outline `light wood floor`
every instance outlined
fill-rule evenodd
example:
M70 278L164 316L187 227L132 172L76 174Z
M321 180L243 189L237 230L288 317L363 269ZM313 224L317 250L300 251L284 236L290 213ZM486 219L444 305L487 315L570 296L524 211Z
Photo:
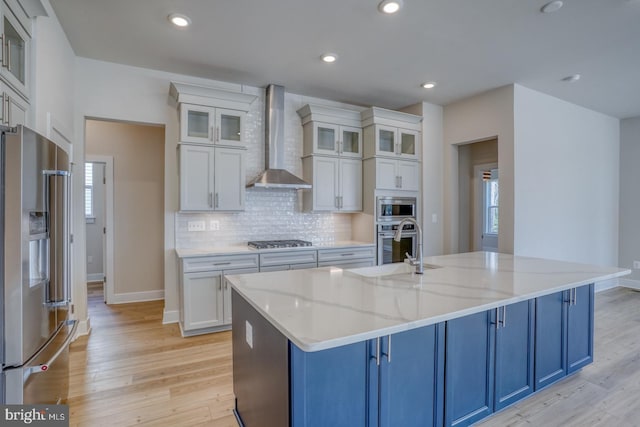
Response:
M203 426L238 427L232 412L234 398L232 391L231 340L230 332L187 338L182 338L177 324L162 325L163 302L159 301L106 306L103 301L101 287L91 284L89 288L89 312L92 328L91 335L77 339L70 347L70 386L68 403L70 407L70 426L122 426L139 425L162 426Z
M194 426L238 426L231 412L233 406L230 332L181 339L177 325L161 325L163 302L153 302L108 306L103 303L101 293L90 290L89 309L92 325L91 336L79 338L71 347L71 367L70 408L71 426L119 426L142 425L187 427ZM640 292L620 288L596 294L595 362L576 374L509 408L478 425L484 427L527 426L554 427L564 426L577 427L595 426L618 427L640 426Z

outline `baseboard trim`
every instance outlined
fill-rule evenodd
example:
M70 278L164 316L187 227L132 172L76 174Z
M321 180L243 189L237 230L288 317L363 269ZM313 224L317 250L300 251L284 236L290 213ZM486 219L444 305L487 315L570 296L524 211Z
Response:
M78 325L73 341L79 337L85 335L89 335L91 331L90 318L86 318L88 319L78 321Z
M91 274L87 274L87 282L93 282L104 281L104 274L102 273L93 273Z
M614 278L595 283L595 291L596 293L621 286L619 282L620 278Z
M620 285L624 287L633 289L640 290L640 280L628 279L626 279L622 278L624 279L619 279Z
M118 293L114 294L113 299L108 303L113 304L117 304L137 302L151 301L156 300L160 300L164 299L164 290L156 290L154 291L135 292L125 293Z
M177 310L164 310L163 315L163 319L162 323L165 324L178 323L179 321L179 311Z

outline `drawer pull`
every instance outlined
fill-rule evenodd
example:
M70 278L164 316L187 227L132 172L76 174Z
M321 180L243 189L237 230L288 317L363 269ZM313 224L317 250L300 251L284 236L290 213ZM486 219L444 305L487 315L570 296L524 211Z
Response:
M219 262L217 263L213 263L214 266L218 266L229 265L232 263L230 262Z
M342 256L355 256L355 253L344 253L342 254L340 255Z

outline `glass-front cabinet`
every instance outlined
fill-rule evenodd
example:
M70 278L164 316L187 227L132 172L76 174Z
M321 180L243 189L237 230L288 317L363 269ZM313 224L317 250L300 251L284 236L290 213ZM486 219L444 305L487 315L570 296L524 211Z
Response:
M1 62L0 73L1 78L28 101L29 95L29 91L28 78L29 74L28 67L31 21L14 2L10 2L12 5L11 9L5 0L5 2L0 3L1 16L0 21ZM20 13L21 19L19 19L13 12Z
M313 122L313 146L312 150L313 154L339 155L349 157L362 157L362 133L360 128Z
M411 159L418 159L418 151L417 146L419 133L416 131L388 126L382 125L375 125L375 155L380 156L394 156Z
M206 144L241 145L243 142L243 131L246 112L240 111L188 104L180 104L181 116L181 142L199 143Z

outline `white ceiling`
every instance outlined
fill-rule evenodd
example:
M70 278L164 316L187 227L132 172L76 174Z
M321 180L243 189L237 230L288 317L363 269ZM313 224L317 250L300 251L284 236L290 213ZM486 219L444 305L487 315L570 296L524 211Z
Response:
M513 82L618 118L640 116L640 0L565 0L563 9L551 14L542 14L540 9L548 0L404 0L404 8L394 16L379 14L375 0L50 0L75 52L79 56L260 87L271 83L282 84L290 92L357 104L397 108L423 101L443 105ZM176 29L166 20L170 12L180 12L191 17L192 25L187 30ZM339 53L339 61L331 65L321 62L318 56L327 51ZM439 85L430 91L421 88L420 83L434 80ZM578 82L568 83L561 79L579 72L582 77Z

